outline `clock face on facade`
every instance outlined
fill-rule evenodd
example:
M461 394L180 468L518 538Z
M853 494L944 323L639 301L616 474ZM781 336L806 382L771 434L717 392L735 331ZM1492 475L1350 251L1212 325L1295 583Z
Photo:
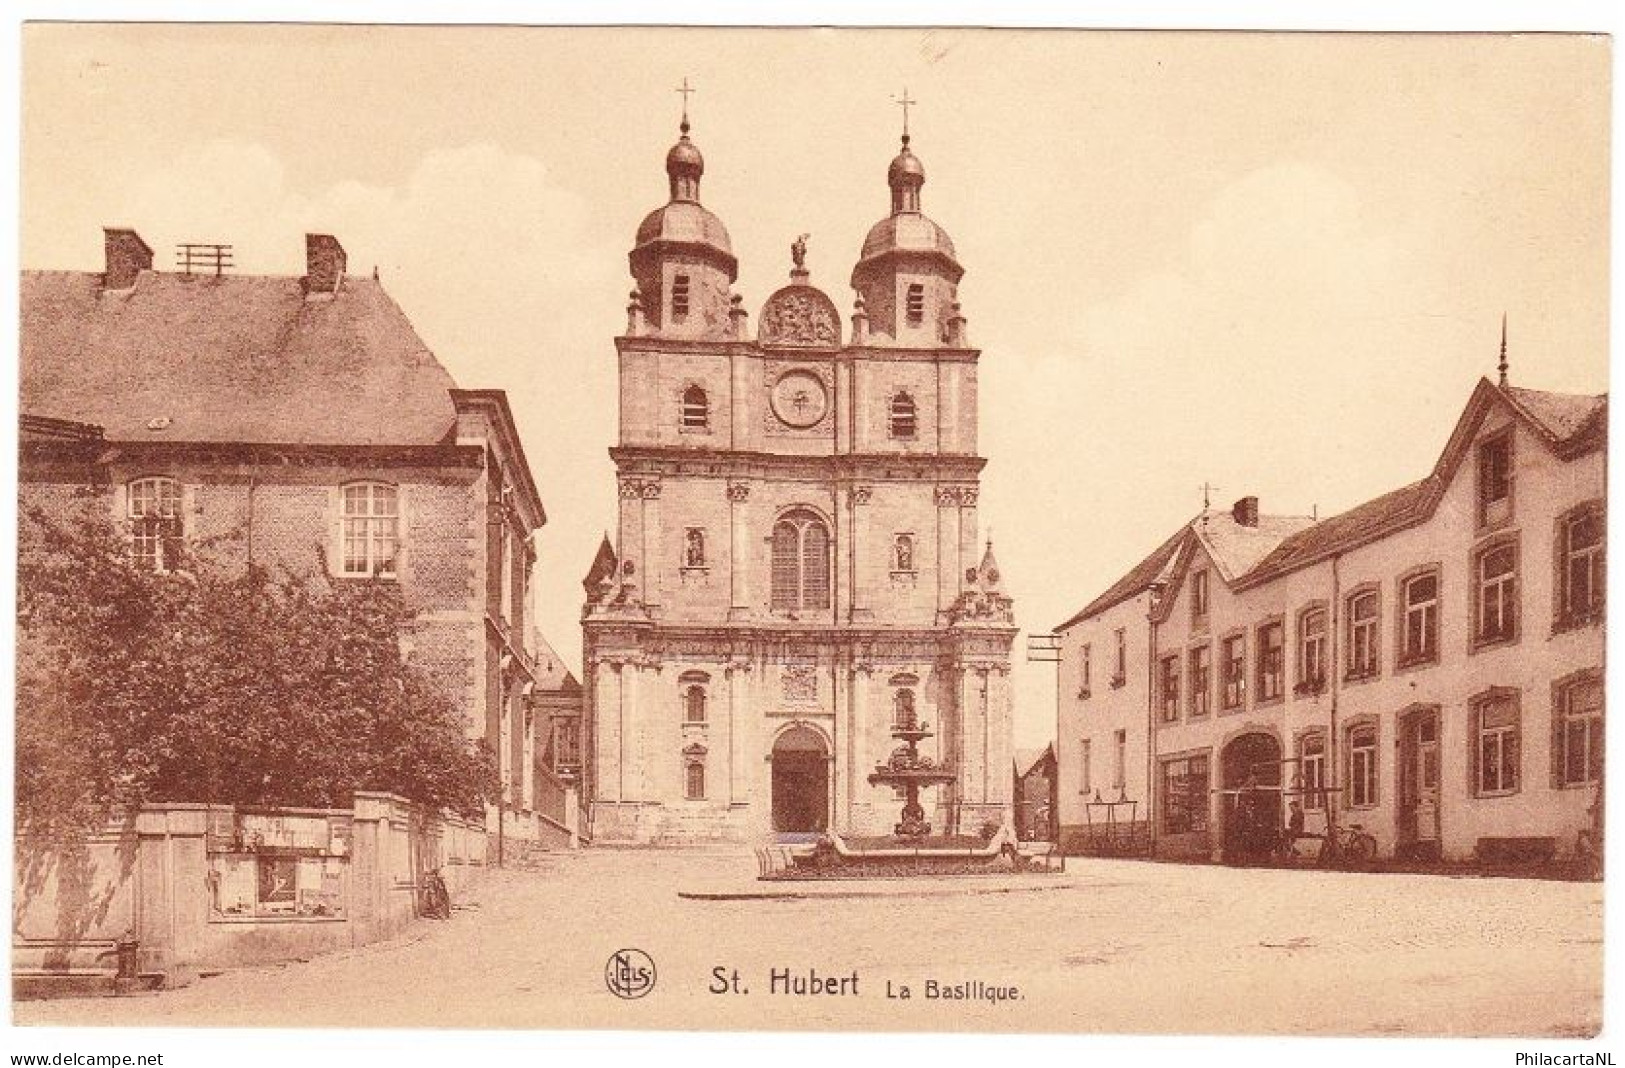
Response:
M814 426L823 418L828 406L828 397L823 381L816 375L806 370L793 370L780 377L770 392L773 412L781 422L793 428L804 429Z

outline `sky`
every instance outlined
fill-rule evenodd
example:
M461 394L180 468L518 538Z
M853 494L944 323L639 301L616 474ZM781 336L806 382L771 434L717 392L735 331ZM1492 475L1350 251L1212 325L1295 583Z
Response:
M676 136L682 78L692 85L693 138L707 159L702 201L728 225L741 268L735 288L752 314L786 280L789 241L809 232L811 280L849 308L847 279L867 228L884 215L901 116L892 99L908 89L914 149L927 169L923 209L952 235L966 272L959 294L981 362L982 524L990 525L1018 618L1016 744L1039 745L1054 733L1054 667L1023 661L1024 634L1050 631L1200 510L1205 482L1218 505L1256 494L1265 513L1328 516L1428 473L1478 377L1494 373L1504 312L1514 384L1590 394L1607 390L1609 53L1605 37L842 29L733 30L34 25L23 29L21 266L100 271L102 226L134 226L164 259L180 241L233 243L240 272L302 274L304 232L335 233L358 274L373 268L461 387L506 389L551 520L539 536L538 616L549 640L579 673L581 578L614 514L615 348L631 283L626 258L637 222L667 199L663 157Z

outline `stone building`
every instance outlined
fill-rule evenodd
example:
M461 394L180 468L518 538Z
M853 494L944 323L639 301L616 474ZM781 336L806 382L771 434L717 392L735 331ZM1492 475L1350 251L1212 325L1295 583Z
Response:
M956 292L963 271L948 233L920 211L924 169L907 142L889 167L891 210L868 234L850 278L857 295L849 331L805 264L805 239L794 241L789 283L765 301L754 333L733 284L738 270L725 226L699 202L703 161L684 119L681 137L666 158L670 198L639 225L629 259L635 286L618 350L620 434L614 449L620 504L614 545L606 541L585 581L586 754L595 839L651 841L818 831L885 833L898 818L900 799L866 778L890 754L892 721L914 714L933 726L926 752L959 776L925 798L934 830L974 832L1009 820L1012 610L992 550L978 535L977 350L969 346Z
M524 699L537 680L536 652L527 640L536 533L547 519L502 390L460 390L376 279L347 274L345 250L331 235L307 235L303 278L155 269L152 249L131 229L105 231L106 272L23 271L21 282L21 504L53 507L86 485L102 490L112 517L129 531L136 565L161 570L175 568L190 546L221 540L210 550L304 574L398 582L418 616L410 638L411 657L442 680L467 716L468 731L496 752L502 772L501 837L537 838L535 733Z
M1200 514L1063 627L1059 759L1062 832L1085 849L1086 799L1102 784L1102 758L1151 820L1144 830L1160 855L1245 860L1258 854L1299 803L1308 835L1359 825L1388 857L1453 860L1567 856L1588 841L1601 791L1606 397L1556 394L1508 386L1480 381L1428 477L1325 520L1260 516L1256 498L1243 498L1226 514Z

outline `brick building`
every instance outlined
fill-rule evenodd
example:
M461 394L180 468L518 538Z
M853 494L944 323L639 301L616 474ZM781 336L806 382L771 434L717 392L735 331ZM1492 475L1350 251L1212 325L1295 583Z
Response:
M1151 817L1144 830L1160 855L1246 860L1264 847L1298 801L1310 835L1356 824L1375 837L1381 856L1460 860L1522 854L1569 856L1589 833L1602 782L1606 398L1549 393L1501 385L1480 381L1428 477L1324 521L1260 515L1256 498L1242 498L1228 514L1203 512L1059 630L1062 650L1058 748L1062 834L1085 849L1086 801L1108 773Z
M547 519L502 390L460 390L376 279L347 275L345 251L330 235L306 235L307 273L299 278L154 270L152 250L133 230L108 229L105 273L25 271L21 280L21 497L23 506L61 502L87 484L103 490L112 516L130 531L136 564L161 570L174 566L185 546L234 535L213 550L301 573L397 581L416 614L410 657L442 680L464 711L471 737L483 739L498 756L503 777L501 835L535 839L540 823L534 802L540 752L525 699L537 679L536 651L526 640L536 533Z
M685 122L666 160L671 199L640 224L629 260L636 285L619 354L618 523L587 576L584 621L587 759L596 839L652 841L833 830L889 832L901 805L891 789L871 786L866 777L895 747L888 728L899 717L918 716L934 728L925 750L959 777L925 796L934 830L974 830L1009 821L1011 783L1009 651L1015 630L993 552L978 537L977 350L969 346L955 290L963 272L948 234L919 210L924 169L907 144L890 165L891 212L870 230L850 279L858 295L848 332L832 300L811 282L803 240L793 244L790 283L768 297L754 333L733 284L738 269L726 229L699 201L702 160Z

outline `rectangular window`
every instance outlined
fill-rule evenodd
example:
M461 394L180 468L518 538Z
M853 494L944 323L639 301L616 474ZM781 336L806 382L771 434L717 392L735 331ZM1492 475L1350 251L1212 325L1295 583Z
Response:
M915 283L908 286L906 293L906 317L909 325L917 326L924 322L924 288L922 284Z
M1475 558L1477 613L1475 623L1476 644L1486 644L1510 640L1516 636L1517 613L1516 586L1517 549L1513 542L1502 542L1481 550Z
M1352 807L1369 807L1377 804L1378 772L1377 730L1374 725L1366 724L1352 727L1348 733L1349 765L1349 802Z
M1115 651L1114 672L1112 683L1113 687L1119 687L1125 685L1127 676L1126 665L1126 630L1120 627L1114 634Z
M1497 695L1478 701L1474 708L1476 744L1476 792L1480 797L1514 793L1519 787L1521 764L1517 705L1510 695Z
M1087 794L1093 789L1092 782L1092 742L1085 738L1081 743L1080 769L1081 773L1081 784L1080 789L1082 793Z
M1304 735L1300 741L1300 771L1303 806L1306 811L1318 811L1323 809L1325 804L1325 736L1317 732Z
M1438 657L1439 593L1439 581L1437 572L1428 572L1403 580L1401 591L1402 604L1401 635L1399 663L1406 666L1426 662L1436 661Z
M1224 639L1221 645L1221 710L1240 709L1245 699L1245 639L1243 635L1234 635Z
M1563 519L1560 528L1559 539L1561 592L1560 597L1560 623L1570 624L1588 622L1601 617L1605 595L1605 544L1603 519L1599 509L1588 508Z
M1279 622L1271 622L1259 627L1257 637L1257 699L1261 702L1283 697L1285 680L1284 667L1284 625Z
M1208 792L1208 761L1206 755L1166 760L1162 765L1162 828L1165 834L1177 834L1205 832L1208 826L1209 797Z
M1081 660L1080 697L1085 698L1090 697L1091 687L1092 661L1092 650L1090 644L1086 643L1082 646Z
M396 573L396 561L399 545L399 505L397 488L386 484L362 483L343 487L343 573L347 575L393 577Z
M1576 786L1601 781L1604 745L1603 722L1603 686L1599 679L1587 678L1562 686L1558 695L1556 743L1554 750L1557 756L1559 785Z
M703 763L692 761L685 766L685 796L687 800L703 800L705 796L705 771Z
M1481 526L1500 522L1510 517L1512 494L1512 439L1510 430L1479 444L1477 458L1479 521Z
M690 310L690 280L687 274L677 274L673 280L672 295L672 313L674 318L681 318L687 316Z
M1209 646L1200 646L1190 650L1190 715L1194 718L1207 715L1210 711L1212 682L1211 671L1211 651Z
M1369 678L1379 673L1379 594L1372 589L1353 594L1347 602L1348 622L1348 658L1346 676L1351 679Z
M1208 587L1208 574L1204 569L1192 573L1191 584L1191 607L1193 624L1206 619L1208 611L1209 592Z
M1126 730L1119 729L1115 732L1114 741L1114 756L1113 779L1112 785L1114 789L1122 790L1126 784Z
M1176 655L1162 658L1159 683L1163 722L1175 722L1179 719L1181 707L1180 680L1180 658Z
M179 483L169 478L145 478L131 482L127 489L127 510L132 538L131 549L134 565L144 570L165 573L175 570L179 566L183 532L181 489Z
M1299 675L1298 688L1300 692L1319 692L1324 686L1326 674L1326 611L1321 608L1312 608L1303 612L1299 618Z

